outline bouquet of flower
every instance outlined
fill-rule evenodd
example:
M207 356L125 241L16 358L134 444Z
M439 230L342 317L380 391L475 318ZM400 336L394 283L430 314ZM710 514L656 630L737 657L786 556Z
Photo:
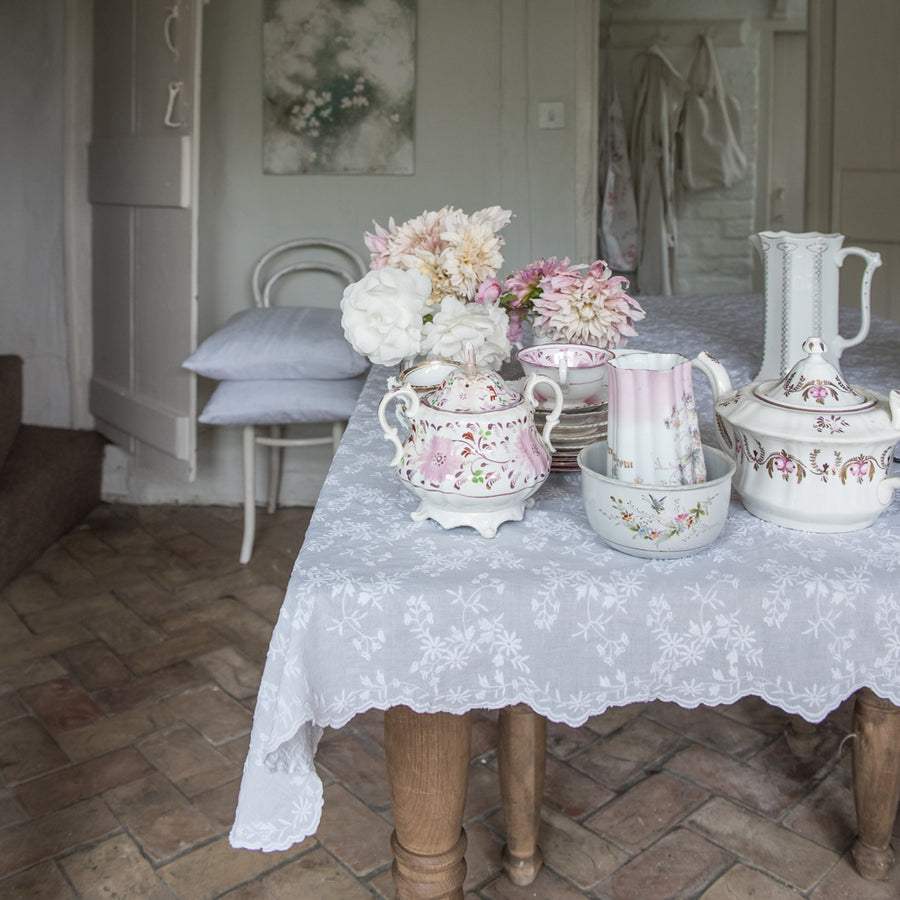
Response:
M346 288L341 304L343 329L348 340L357 350L376 364L393 365L418 354L464 362L464 345L472 344L477 364L495 368L508 358L512 347L507 336L509 320L505 309L498 304L474 303L480 284L495 278L503 262L501 229L510 222L511 213L494 205L470 215L452 207L421 214L398 227L391 218L387 230L375 223L375 233L365 233L364 240L371 253L370 270L364 278Z
M509 223L512 213L494 205L470 215L452 207L424 213L398 226L390 218L387 230L375 223L375 232L363 235L371 254L370 272L346 289L341 303L343 332L355 349L377 364L393 365L418 355L464 362L465 344L472 344L477 364L497 369L510 355L512 344L523 340L523 322L530 321L551 340L607 347L621 347L628 337L636 335L634 323L646 315L637 302L626 294L628 280L612 274L606 263L599 259L591 265L572 265L568 259L542 259L517 271L501 283L496 275L503 263L501 230Z
M476 299L486 305L498 305L507 310L510 324L508 335L512 342L521 341L523 334L523 323L529 321L553 341L584 344L613 348L623 346L627 338L637 334L633 323L644 318L645 313L637 302L626 293L629 283L625 277L613 275L608 265L601 259L590 265L572 265L567 257L562 260L553 257L540 260L514 272L502 285L496 280L487 281L480 286Z

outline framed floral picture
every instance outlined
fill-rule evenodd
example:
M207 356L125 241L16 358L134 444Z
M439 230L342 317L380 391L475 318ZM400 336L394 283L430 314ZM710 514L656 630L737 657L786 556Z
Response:
M264 112L263 171L268 174L412 174L414 170L414 128L416 0L265 0L263 29L264 73Z

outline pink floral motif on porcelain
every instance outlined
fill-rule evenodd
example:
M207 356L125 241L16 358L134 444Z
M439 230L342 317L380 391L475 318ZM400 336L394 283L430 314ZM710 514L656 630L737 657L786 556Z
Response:
M830 455L826 448L813 448L805 461L785 449L769 450L754 436L735 429L733 446L736 460L739 464L746 463L755 471L764 470L770 479L779 478L799 484L809 477L816 477L824 484L837 481L842 485L858 485L873 481L877 474L888 475L892 464L893 448L887 448L878 456L861 453L847 458L841 449L832 448Z
M656 497L648 493L644 498L651 507L651 511L641 511L639 506L622 498L610 494L610 499L613 512L609 518L617 517L627 529L643 540L658 543L682 534L692 529L701 527L703 518L708 516L712 498L699 499L693 507L683 510L677 497L673 498L676 509L667 512L665 506L668 496Z
M542 484L549 473L550 461L549 453L532 426L530 413L504 421L479 421L475 419L454 423L453 427L426 419L415 422L399 465L400 478L411 486L435 491L473 496L509 494Z

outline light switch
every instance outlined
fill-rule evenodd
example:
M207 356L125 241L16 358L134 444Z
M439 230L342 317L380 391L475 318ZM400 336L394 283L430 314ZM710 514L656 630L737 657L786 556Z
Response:
M562 102L540 102L538 105L538 125L540 129L560 129L565 127L565 104Z

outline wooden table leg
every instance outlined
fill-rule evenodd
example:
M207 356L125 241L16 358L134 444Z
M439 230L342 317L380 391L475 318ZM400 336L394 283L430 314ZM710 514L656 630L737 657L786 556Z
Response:
M459 716L447 713L417 714L405 706L386 710L384 722L387 769L395 827L391 842L394 859L392 870L397 900L462 900L466 867L465 858L466 838L462 823L470 758L471 722L469 714Z
M888 879L894 860L894 855L890 845L892 829L900 799L900 708L890 702L879 697L867 687L857 692L854 711L853 775L858 833L852 852L859 873L866 879L883 880Z
M502 801L506 823L507 841L502 853L503 869L515 885L526 886L534 881L541 867L543 858L537 843L546 764L546 719L537 714L526 705L522 704L500 710L498 760Z

